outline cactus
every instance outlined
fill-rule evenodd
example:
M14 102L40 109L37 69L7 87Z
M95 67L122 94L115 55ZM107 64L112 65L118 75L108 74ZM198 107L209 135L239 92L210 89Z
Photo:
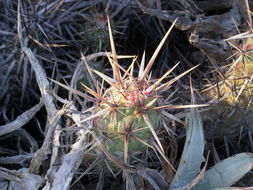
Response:
M97 103L93 107L96 112L85 120L92 120L94 132L92 132L93 140L97 141L98 147L107 157L111 161L118 166L122 168L124 164L130 164L129 153L144 153L148 146L154 150L154 146L160 154L169 164L172 169L173 167L166 158L164 148L157 134L157 130L165 123L164 118L175 119L182 122L181 120L170 114L164 111L170 109L177 109L204 106L202 105L171 105L162 98L161 93L169 89L173 83L197 67L196 66L186 71L166 82L162 84L162 82L176 67L179 63L169 70L160 78L155 80L151 78L150 70L159 52L170 33L176 21L172 24L168 31L163 38L145 68L145 53L143 54L137 78L133 75L134 65L136 62L136 56L117 56L110 24L108 17L108 25L111 48L111 54L108 53L108 58L113 70L113 77L110 77L94 69L88 68L89 73L95 73L110 85L108 88L98 87L97 81L93 81L97 88L96 92L83 83L82 85L86 91L94 97L82 93L58 82L54 81L55 83L72 91L73 92ZM119 65L118 58L133 58L132 64L126 70ZM152 136L154 140L152 145L150 140ZM99 137L104 137L101 141ZM93 74L91 78L95 79ZM114 155L118 155L116 159ZM89 156L87 159L90 160Z
M109 39L108 38L108 34L107 36L108 31L106 19L106 14L102 12L103 13L97 12L91 12L91 13L90 17L87 17L87 21L85 24L85 36L84 40L87 42L87 46L93 51L101 51L101 49L106 45L104 44L108 44Z
M138 152L142 153L146 150L147 146L152 147L148 141L152 133L160 153L164 154L164 149L160 141L156 132L161 126L163 117L168 117L169 114L162 115L160 110L167 109L187 108L200 105L167 105L160 96L161 93L170 88L171 84L188 73L193 70L196 66L188 70L176 77L161 85L162 80L168 76L177 65L168 71L160 78L156 80L151 79L150 70L161 48L172 29L176 21L175 21L166 34L159 45L145 68L144 69L145 53L143 55L138 76L137 78L133 76L134 65L137 57L133 57L133 62L127 70L123 69L118 63L118 57L116 52L110 25L109 23L109 32L112 54L108 54L108 58L111 64L113 72L113 76L112 78L98 71L94 70L93 71L109 84L109 88L105 89L103 95L99 94L100 89L96 93L84 84L82 84L85 89L99 100L96 105L94 117L92 115L96 136L104 135L106 140L102 143L108 151L119 155L119 159L124 157L124 162L129 163L128 159L129 152ZM122 75L121 70L125 73Z
M111 20L113 27L112 32L113 34L117 34L119 40L124 38L124 33L128 25L129 21L129 17L126 6L127 6L127 3L123 3L112 1L106 2L108 1L102 1L99 3L94 3L94 6L91 7L87 15L83 16L85 23L80 27L84 27L83 38L86 48L89 48L91 52L98 52L103 51L103 50L108 48L110 43L108 35L107 17L106 15L110 13L112 16L111 15Z
M253 106L251 98L253 93L252 89L253 69L253 52L252 54L253 46L253 38L242 38L242 47L237 47L231 43L231 45L237 49L236 55L236 59L233 63L231 68L226 72L225 76L226 77L215 85L218 88L213 88L209 93L210 98L216 100L221 97L221 102L211 110L207 116L212 121L216 119L219 114L222 120L217 127L214 132L215 138L223 137L224 134L232 136L240 133L241 128L241 124L243 120L249 123L253 123L251 109L252 111ZM246 129L246 127L243 128Z
M227 72L227 79L223 85L221 86L221 90L227 95L226 102L230 104L238 103L242 108L246 108L248 105L249 99L249 95L250 97L252 87L250 78L253 73L253 52L252 54L253 46L253 39L251 38L246 38L248 39L243 39L243 44L241 48L238 48L238 53L237 51L238 56L236 60L233 64L231 69Z

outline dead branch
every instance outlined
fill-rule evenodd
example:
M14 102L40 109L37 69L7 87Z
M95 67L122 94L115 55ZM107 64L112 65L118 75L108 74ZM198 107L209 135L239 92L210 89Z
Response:
M40 176L29 173L29 169L27 168L23 168L19 170L11 170L1 167L0 168L0 178L2 178L5 180L0 181L0 185L3 189L14 190L23 190L27 189L32 190L37 190L43 185L44 181L44 179Z
M40 166L41 166L43 161L46 160L48 155L51 154L52 150L54 135L55 135L55 131L57 127L59 121L62 115L64 114L65 110L60 110L56 115L51 121L49 121L48 131L43 143L42 147L36 152L31 162L30 167L30 171L33 173L38 173L39 171Z
M159 10L145 7L137 0L136 1L136 2L140 9L145 13L163 20L167 20L171 22L171 23L178 19L176 23L175 22L175 27L179 28L181 30L187 30L199 23L201 22L200 18L198 15L194 14L188 10L180 11L174 10L176 11L163 10Z
M23 51L26 55L28 57L29 61L33 68L35 72L38 85L40 89L41 95L45 105L48 115L49 119L51 119L56 115L57 111L57 110L53 101L53 98L50 92L50 85L47 79L47 77L45 71L41 66L39 63L38 59L35 56L31 49L27 47L27 38L24 39L23 37L22 30L21 19L20 6L21 2L19 0L18 8L18 12L17 10L18 15L17 19L18 27L17 25L18 31L18 35L21 47Z
M83 124L81 122L83 119L81 115L76 113L72 112L71 117L73 119L77 126L81 128L77 133L78 137L77 136L77 140L71 147L71 151L62 157L62 162L60 167L56 173L48 172L47 175L48 180L46 186L42 189L45 190L67 190L73 178L74 174L74 173L78 168L82 161L84 156L84 151L86 150L87 146L85 146L88 141L88 133L83 126L83 125L87 125L87 123ZM77 109L72 105L70 109L74 111L76 110L77 112Z
M13 164L19 164L24 167L29 162L33 156L34 155L30 153L30 154L25 155L9 156L4 157L0 157L0 163L1 165L8 164L8 165Z
M7 134L19 129L29 122L34 116L41 108L43 105L42 101L39 102L39 103L30 109L20 115L13 121L7 124L0 126L0 136Z
M192 33L189 38L189 42L194 46L200 49L209 59L209 60L213 61L217 64L220 63L224 63L225 61L229 56L229 47L227 43L223 41L216 41L212 39L204 38L199 38L199 36L193 33Z
M48 83L47 77L45 71L40 65L38 60L35 56L31 49L27 47L27 39L23 39L21 20L21 14L20 9L21 3L19 0L18 7L18 15L17 19L18 27L18 35L22 50L26 55L35 72L38 85L40 89L41 95L45 105L48 115L48 124L46 128L47 131L46 136L44 142L42 146L35 154L31 162L30 167L30 171L33 173L38 173L43 161L47 159L48 154L50 154L52 150L51 150L55 133L55 129L58 127L59 128L58 122L64 112L65 111L61 111L57 112L57 110L53 101L53 96L51 95L49 81ZM54 149L54 155L58 153L59 152Z

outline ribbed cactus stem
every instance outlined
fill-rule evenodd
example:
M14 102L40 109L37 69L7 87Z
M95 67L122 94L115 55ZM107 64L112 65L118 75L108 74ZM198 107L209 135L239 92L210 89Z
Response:
M119 159L123 160L125 163L129 163L129 155L132 153L144 153L147 147L156 148L163 158L166 158L164 148L157 134L157 130L161 127L162 119L168 117L169 114L161 114L161 109L171 109L188 108L193 105L167 105L161 95L161 93L177 80L195 68L192 68L176 77L161 85L161 82L175 69L178 64L168 71L160 78L156 80L152 79L149 72L159 52L176 21L175 21L170 28L156 50L145 68L144 67L145 54L144 54L138 75L138 77L133 76L133 70L136 59L136 56L133 56L133 61L129 68L126 70L119 65L114 42L113 39L111 27L109 25L110 41L112 53L107 55L113 71L113 77L110 77L98 71L93 71L111 86L107 89L102 88L102 92L95 92L83 85L88 92L97 98L96 111L93 118L94 130L98 136L104 136L104 145L106 149ZM170 163L168 164L173 168ZM109 160L114 161L109 158Z

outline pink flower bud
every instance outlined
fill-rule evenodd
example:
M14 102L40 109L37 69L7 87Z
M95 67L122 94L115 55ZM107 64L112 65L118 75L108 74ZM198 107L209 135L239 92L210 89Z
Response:
M147 95L151 93L155 90L155 87L156 86L152 85L150 86L144 91L143 92L144 95Z

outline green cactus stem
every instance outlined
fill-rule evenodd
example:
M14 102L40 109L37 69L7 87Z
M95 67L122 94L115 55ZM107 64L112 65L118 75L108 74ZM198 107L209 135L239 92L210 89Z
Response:
M112 78L98 71L92 70L111 86L107 89L101 88L97 89L96 93L82 83L83 87L98 100L95 106L95 112L94 117L92 117L95 131L97 136L103 135L105 139L103 143L107 150L113 154L118 155L117 158L124 160L125 163L129 163L129 153L144 153L147 147L154 148L150 140L153 138L157 148L159 149L158 151L165 160L169 161L164 154L164 148L161 143L156 132L162 125L162 118L166 117L170 114L162 115L161 109L162 110L185 108L195 107L204 105L168 105L168 103L163 101L163 99L160 94L169 88L174 82L193 70L196 66L188 70L176 77L161 85L161 83L175 68L178 64L168 71L159 79L151 80L151 76L149 73L161 48L172 29L176 21L175 21L170 28L164 37L151 58L146 67L144 67L145 61L145 52L142 58L138 77L133 76L133 71L136 58L134 55L133 60L129 68L125 70L118 63L118 56L116 52L111 29L110 24L108 26L112 53L107 55L114 73Z

